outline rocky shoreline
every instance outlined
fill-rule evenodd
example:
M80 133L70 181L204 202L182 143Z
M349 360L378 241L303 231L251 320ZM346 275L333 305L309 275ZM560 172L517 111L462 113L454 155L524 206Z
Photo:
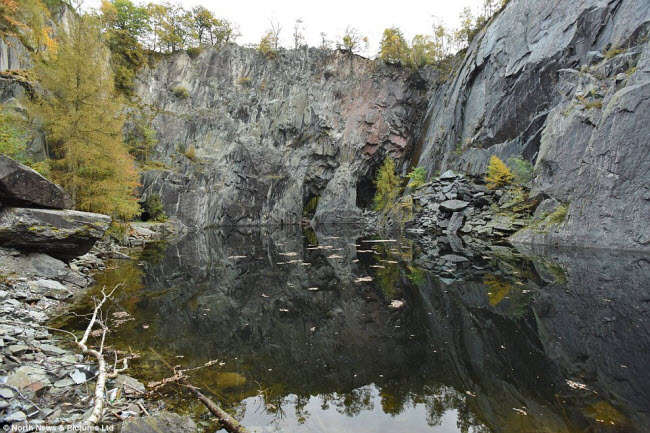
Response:
M126 249L142 247L148 242L155 241L175 235L174 226L164 223L130 223L122 235L110 235L106 232L112 220L108 216L71 210L72 200L62 189L26 166L0 155L0 302L0 426L15 431L43 431L47 427L58 426L59 431L79 429L93 407L93 388L99 372L95 362L85 357L71 342L71 333L48 326L54 317L64 313L71 299L83 294L94 284L93 273L104 269L104 259L129 259ZM123 432L139 432L143 425L164 425L165 431L175 431L167 426L176 426L178 432L192 430L193 422L178 415L161 412L161 403L145 399L145 386L125 373L107 383L106 404L102 424L108 431L120 426ZM143 422L134 419L147 415Z
M72 426L84 420L92 405L92 391L97 374L95 362L83 357L70 341L66 331L58 331L48 326L49 321L66 309L71 299L82 294L94 283L92 273L103 269L105 258L127 257L123 250L128 247L138 246L169 236L170 230L167 224L135 223L124 239L126 243L122 246L111 239L103 239L89 252L67 264L42 253L23 253L14 249L0 248L0 262L4 265L0 286L0 298L2 302L0 324L0 424L28 431L47 426ZM161 412L162 404L145 399L145 386L126 374L120 374L117 378L108 382L106 395L108 408L105 412L103 421L112 428L123 421L154 414L147 422L161 422L184 426L180 431L185 431L191 421L177 415ZM132 421L121 426L121 431L137 432L139 423Z

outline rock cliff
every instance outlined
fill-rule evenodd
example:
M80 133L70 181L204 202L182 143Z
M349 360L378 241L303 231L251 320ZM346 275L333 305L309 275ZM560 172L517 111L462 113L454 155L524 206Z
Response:
M318 223L352 223L361 221L361 209L367 206L374 193L372 180L375 168L387 153L400 162L405 170L416 139L426 104L427 84L426 74L369 60L347 53L307 49L282 51L272 60L252 49L230 45L218 51L208 48L195 59L182 52L163 59L153 68L141 74L138 93L143 103L154 105L159 113L154 122L159 141L155 157L172 166L171 170L157 170L146 173L143 178L143 194L160 193L166 211L191 227L226 225L294 224L301 219L304 205L313 197L321 197L315 218ZM195 158L186 158L184 152L195 148Z
M512 0L477 37L469 48L462 65L451 80L435 89L430 100L429 118L419 164L433 172L450 168L463 169L473 174L483 173L492 154L504 159L520 155L535 165L533 196L552 198L570 204L566 223L547 233L529 233L516 238L521 242L530 242L642 249L650 249L650 234L646 219L650 211L649 192L650 157L647 151L650 134L647 118L650 107L650 46L647 41L650 25L650 3L643 0L598 0L558 1Z

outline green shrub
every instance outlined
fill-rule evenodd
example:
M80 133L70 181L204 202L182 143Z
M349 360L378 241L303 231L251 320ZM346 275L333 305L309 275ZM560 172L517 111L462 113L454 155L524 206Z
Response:
M188 99L190 95L189 96L189 92L187 88L180 86L178 86L173 89L173 92L174 96L180 99Z
M19 162L23 163L27 162L26 154L28 138L29 138L26 130L20 126L17 120L8 114L0 112L0 153L9 157Z
M515 182L520 185L529 185L532 180L533 176L533 168L532 164L521 157L512 157L508 159L507 164L511 170Z
M203 47L199 46L195 47L191 47L186 50L187 53L190 58L193 59L197 58L203 51Z
M427 173L425 167L415 167L407 176L410 180L408 186L412 188L416 188L422 185L426 182Z
M148 196L143 206L144 210L149 214L149 220L158 222L162 222L167 220L167 216L163 209L162 201L160 195L156 193L154 193Z
M564 204L558 206L557 209L548 216L547 219L550 223L556 224L560 224L564 222L566 218L566 216L568 212L568 205Z

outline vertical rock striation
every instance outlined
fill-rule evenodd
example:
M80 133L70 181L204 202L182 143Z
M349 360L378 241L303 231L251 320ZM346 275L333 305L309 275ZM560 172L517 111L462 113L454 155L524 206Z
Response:
M644 0L595 0L561 1L512 0L477 37L470 47L459 70L448 82L436 88L430 101L427 130L419 163L431 172L454 167L476 174L484 172L491 154L504 159L520 155L535 164L533 194L541 198L553 198L571 205L565 223L545 233L528 232L515 238L521 242L650 249L650 229L646 221L650 210L649 191L650 167L648 114L650 101L650 65L649 61L650 3Z
M143 194L160 193L166 211L188 226L294 224L300 221L304 205L315 196L322 197L314 219L319 223L342 223L359 222L368 191L372 197L372 179L375 168L387 153L401 162L405 169L418 134L422 116L426 105L427 81L420 72L386 65L346 53L307 49L282 51L272 60L252 49L229 45L219 50L205 49L195 60L182 52L162 59L156 66L140 74L138 92L144 103L155 106L159 113L154 122L159 141L155 149L155 157L170 165L171 169L148 171L143 177ZM183 155L192 147L196 156L191 159ZM363 190L363 197L358 197L357 190Z

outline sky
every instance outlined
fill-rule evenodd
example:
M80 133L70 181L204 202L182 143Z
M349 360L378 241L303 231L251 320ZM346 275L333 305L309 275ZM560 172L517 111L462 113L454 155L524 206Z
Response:
M482 0L363 0L359 1L351 0L277 0L273 1L253 0L232 0L222 1L200 0L177 0L170 3L180 3L186 8L202 5L209 9L219 18L225 18L237 24L241 35L236 41L240 44L258 43L265 31L270 28L270 20L276 20L283 27L280 36L282 46L293 47L293 27L297 18L302 18L307 43L311 46L319 46L321 40L320 33L325 31L328 39L335 41L340 39L346 27L351 26L357 28L360 34L369 38L370 48L364 55L373 56L377 52L382 33L386 27L398 26L409 40L416 34L431 34L432 23L441 21L448 27L456 27L461 10L469 5L476 15L479 11ZM100 0L86 0L84 7L95 7L100 4Z

